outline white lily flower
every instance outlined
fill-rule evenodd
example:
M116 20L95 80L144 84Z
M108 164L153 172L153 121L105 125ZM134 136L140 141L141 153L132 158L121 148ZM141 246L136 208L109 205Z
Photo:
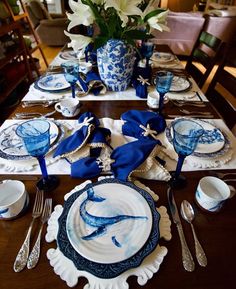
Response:
M151 28L156 29L162 32L163 31L170 31L169 27L167 25L166 16L167 18L168 11L169 10L165 11L164 11L152 17L147 20L148 23Z
M74 13L73 14L69 13L67 13L67 16L70 21L71 21L68 26L68 30L69 30L74 27L82 24L86 26L92 25L95 19L94 15L90 7L89 6L82 3L81 0L78 0L78 2L71 0L69 0L69 3L70 7Z
M68 45L68 47L72 47L72 49L76 52L80 50L84 50L91 41L92 43L93 39L90 37L79 34L72 34L66 31L64 31L65 35L67 35L71 40L71 41Z
M150 0L147 6L143 12L142 14L142 18L143 18L150 12L154 11L154 10L158 9L158 7L160 0Z
M122 22L122 27L125 27L128 21L128 16L131 15L142 15L142 11L137 6L143 1L141 0L106 0L105 7L105 9L112 7L113 8L116 10Z

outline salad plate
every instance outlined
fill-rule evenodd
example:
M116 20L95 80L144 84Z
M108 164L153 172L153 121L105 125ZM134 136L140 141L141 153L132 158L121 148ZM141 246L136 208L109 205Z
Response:
M126 270L139 266L143 259L153 251L158 244L160 232L159 231L159 225L160 216L156 209L152 197L144 190L131 183L109 178L98 182L94 184L88 184L82 189L74 193L65 201L62 213L58 220L59 226L57 238L57 243L60 250L68 259L72 260L75 266L79 270L84 270L100 278L113 278L119 275Z
M186 77L174 76L173 78L169 92L182 92L187 90L191 88L192 84L191 83Z
M36 89L37 89L48 92L59 92L70 89L70 85L66 80L63 73L54 73L56 74L52 74L41 76L34 84Z
M173 54L165 52L154 52L151 58L151 60L159 63L167 63L172 61L175 60L175 56Z
M202 120L195 120L197 119L193 120L197 122L204 128L204 132L203 134L200 138L196 148L192 155L194 156L201 157L216 157L221 155L225 153L229 148L229 141L227 137L221 130L217 128L212 124L206 121ZM175 121L176 121L182 118L178 118L170 123L170 124L166 129L166 135L169 142L172 143L173 131L172 127Z
M4 129L0 132L0 157L9 160L23 160L30 159L33 157L28 154L28 153L25 148L20 137L16 135L16 130L18 126L20 123L18 122L11 125ZM49 122L50 124L50 148L49 152L53 149L54 149L57 144L64 136L64 131L63 127L59 124L55 122L50 120Z

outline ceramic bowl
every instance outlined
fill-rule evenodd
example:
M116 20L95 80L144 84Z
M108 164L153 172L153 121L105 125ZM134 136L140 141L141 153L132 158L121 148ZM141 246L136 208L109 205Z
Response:
M1 182L0 183L0 219L4 219L8 220L13 219L20 215L24 211L27 206L28 200L28 195L25 189L25 186L23 182L16 180L5 180Z
M92 63L90 62L82 62L82 60L79 64L79 71L85 74L87 74L92 68Z

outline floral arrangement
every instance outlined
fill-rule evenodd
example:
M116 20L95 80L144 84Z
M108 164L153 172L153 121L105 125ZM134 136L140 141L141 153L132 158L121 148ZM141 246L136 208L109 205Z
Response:
M65 31L65 34L70 37L71 41L69 45L75 51L84 50L89 43L93 42L94 48L96 49L102 46L110 39L121 39L135 47L137 40L146 40L153 37L151 34L152 29L157 29L161 31L167 31L169 30L166 23L166 18L168 11L160 8L155 8L158 4L160 0L151 0L147 3L143 0L79 0L77 1L69 0L69 4L73 13L66 13L70 22L68 26L68 31ZM95 33L91 35L74 34L69 32L72 28L79 25L83 25L89 27L94 27Z

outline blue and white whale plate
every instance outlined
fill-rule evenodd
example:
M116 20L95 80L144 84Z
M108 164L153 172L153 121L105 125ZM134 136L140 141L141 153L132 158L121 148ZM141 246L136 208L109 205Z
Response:
M34 84L36 89L37 89L48 92L59 92L70 89L70 85L66 80L63 73L56 73L54 74L50 74L41 76Z
M57 242L62 253L72 261L77 269L87 271L100 278L114 278L130 268L138 267L144 258L152 252L156 247L160 238L159 225L160 216L155 207L153 199L145 190L141 189L129 182L125 182L109 178L98 182L94 184L89 184L83 189L71 195L65 202L62 213L58 221L59 227Z
M217 128L212 124L209 122L204 120L194 119L194 121L199 123L203 128L204 129L204 133L200 138L196 148L193 154L192 153L193 156L204 157L216 157L222 155L228 150L230 146L228 137L218 128ZM175 121L176 121L182 118L177 118L177 119L171 122L169 126L167 126L166 130L166 134L168 141L172 143L172 138L173 132L172 127Z
M0 157L9 160L23 160L30 159L33 157L28 154L28 153L25 148L21 139L16 133L16 129L21 122L17 122L13 124L0 131ZM51 120L50 121L48 120L50 124L50 152L56 146L59 141L61 141L64 136L64 130L63 126L56 122Z

